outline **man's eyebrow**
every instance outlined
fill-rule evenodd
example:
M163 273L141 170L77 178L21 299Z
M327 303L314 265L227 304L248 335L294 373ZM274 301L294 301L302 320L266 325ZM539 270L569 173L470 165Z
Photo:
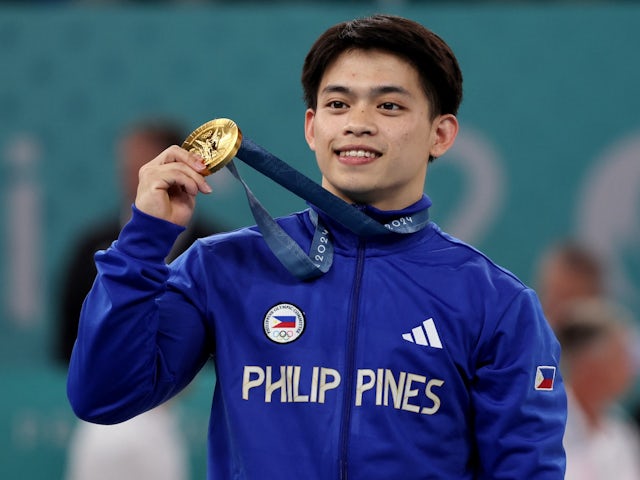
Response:
M321 92L322 93L339 93L348 94L352 91L349 88L341 85L334 85L330 84L326 86L325 86Z
M391 93L396 93L407 96L411 95L409 91L401 86L393 85L381 85L370 90L373 96Z
M370 89L369 94L372 98L373 97L390 93L396 93L407 96L411 95L409 91L403 87L395 85L380 85ZM330 84L325 86L321 92L323 94L332 93L353 94L353 90L347 86L336 84Z

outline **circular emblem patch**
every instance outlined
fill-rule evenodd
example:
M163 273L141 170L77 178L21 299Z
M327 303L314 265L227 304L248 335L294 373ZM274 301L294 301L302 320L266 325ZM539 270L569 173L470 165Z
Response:
M292 304L288 303L281 303L272 307L266 314L264 320L264 331L267 337L274 342L282 344L289 343L299 338L305 330L305 318L303 313L299 308Z

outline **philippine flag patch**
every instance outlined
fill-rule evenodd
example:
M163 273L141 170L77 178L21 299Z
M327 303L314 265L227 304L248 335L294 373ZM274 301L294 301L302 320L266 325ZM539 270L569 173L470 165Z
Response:
M535 384L535 390L540 390L549 391L553 390L556 371L556 366L538 366L536 371Z

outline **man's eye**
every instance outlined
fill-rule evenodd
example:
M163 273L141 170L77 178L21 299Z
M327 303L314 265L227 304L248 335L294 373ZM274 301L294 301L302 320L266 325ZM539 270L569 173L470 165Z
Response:
M329 108L340 109L346 108L346 104L344 102L335 100L337 101L332 101L328 103Z
M401 107L397 104L390 102L384 102L386 103L382 103L379 108L386 110L399 110L400 108Z

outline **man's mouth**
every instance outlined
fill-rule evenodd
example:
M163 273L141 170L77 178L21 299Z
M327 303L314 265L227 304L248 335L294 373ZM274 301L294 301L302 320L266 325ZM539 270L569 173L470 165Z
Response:
M349 149L347 150L337 150L336 152L339 157L355 159L374 159L379 157L381 155L377 152L368 150L360 149Z

